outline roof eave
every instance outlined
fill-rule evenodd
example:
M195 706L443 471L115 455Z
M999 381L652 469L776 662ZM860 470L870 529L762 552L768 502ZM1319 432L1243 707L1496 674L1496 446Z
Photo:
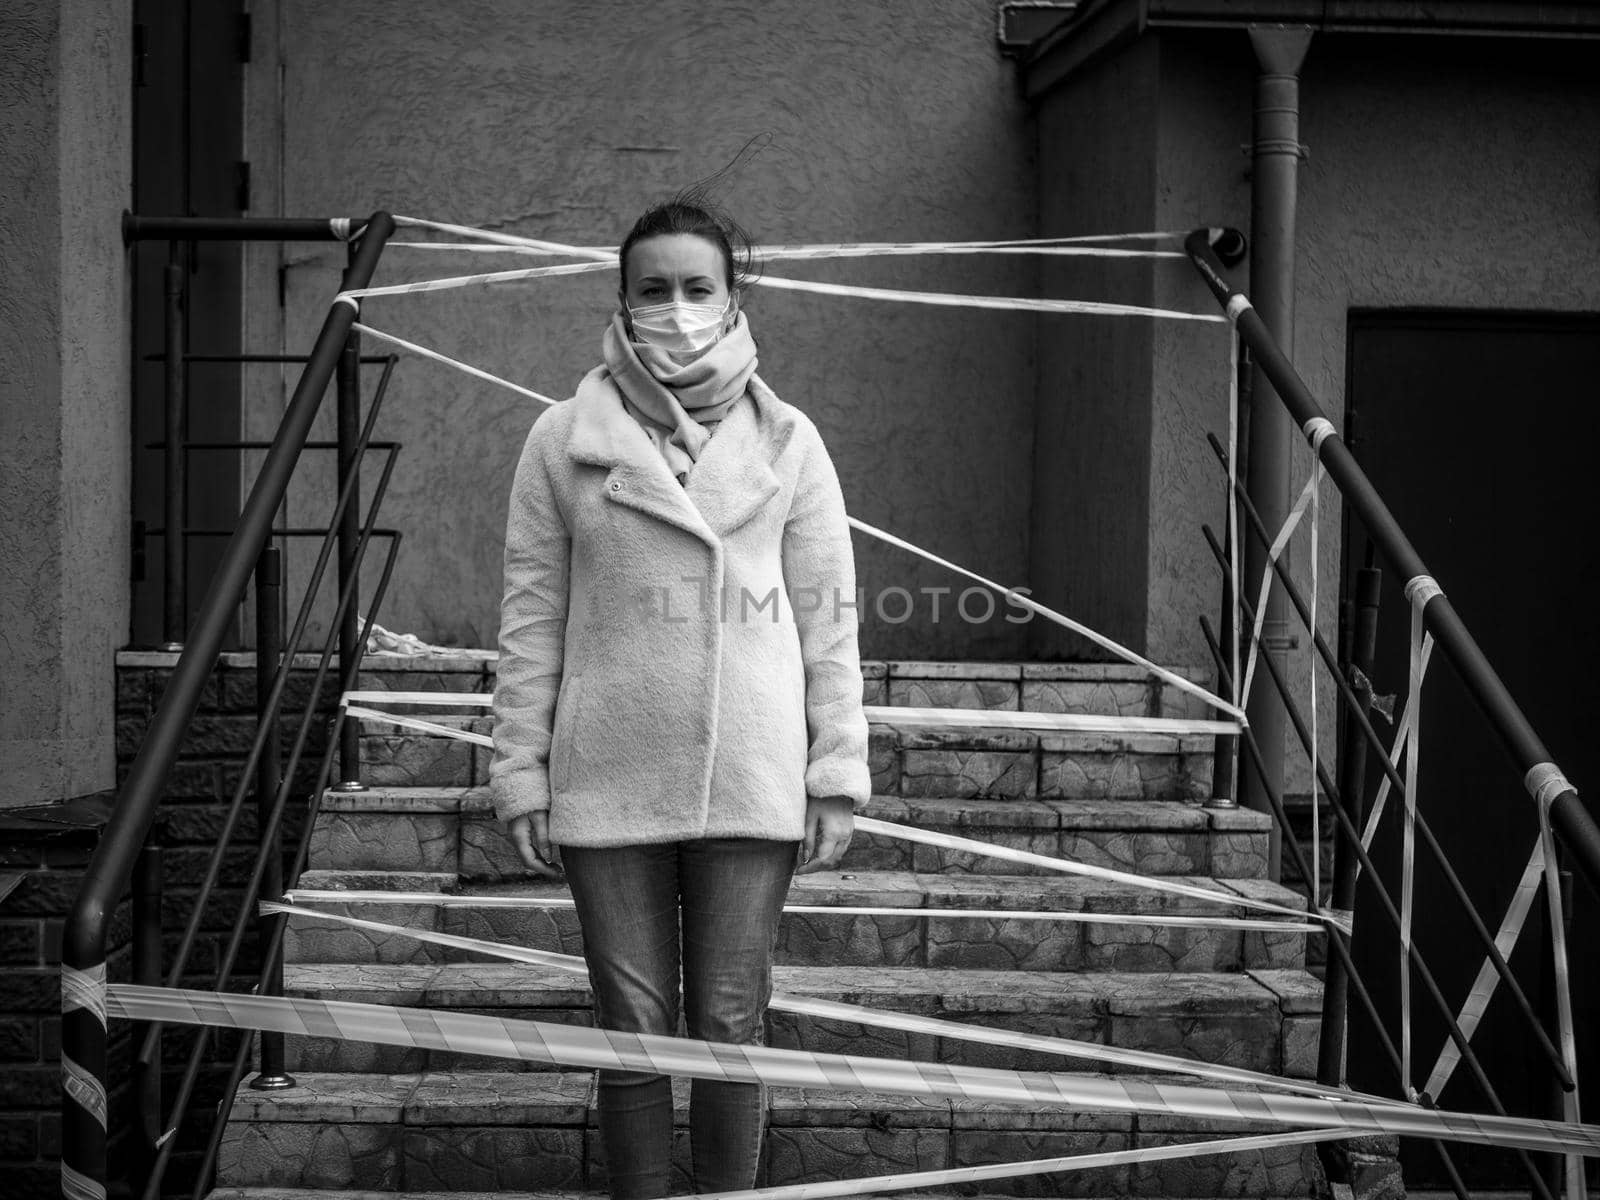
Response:
M1238 29L1261 24L1308 26L1321 32L1552 39L1600 39L1600 7L1589 3L1528 3L1515 0L1463 0L1445 6L1420 0L1086 0L1076 15L1043 39L1020 61L1026 96L1033 101L1094 62L1136 40L1148 29Z

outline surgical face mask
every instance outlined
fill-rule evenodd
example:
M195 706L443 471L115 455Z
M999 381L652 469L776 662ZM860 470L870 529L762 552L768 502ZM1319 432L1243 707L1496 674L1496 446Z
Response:
M707 305L676 301L628 309L635 337L639 340L666 350L675 357L697 355L719 341L732 304L732 297L723 305Z

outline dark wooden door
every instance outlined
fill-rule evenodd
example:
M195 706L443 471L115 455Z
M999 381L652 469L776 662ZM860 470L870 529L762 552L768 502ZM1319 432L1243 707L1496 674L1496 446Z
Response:
M1354 452L1556 760L1583 796L1600 786L1600 741L1594 729L1600 644L1595 617L1598 561L1592 467L1599 433L1600 317L1393 311L1352 313L1349 334L1348 400ZM1423 689L1419 805L1493 931L1497 928L1537 835L1535 809L1494 733L1443 656L1436 653ZM1440 871L1418 850L1415 937L1453 1011L1458 1009L1484 957ZM1550 1116L1552 1103L1541 1055L1502 988L1473 1043L1509 1112ZM1369 886L1361 888L1356 915L1358 958L1399 1045L1398 969L1392 929ZM1594 945L1600 933L1600 907L1579 882L1572 954L1580 1050L1589 1080L1597 1079L1594 1029L1600 1013ZM1386 571L1375 684L1377 692L1406 694L1410 614L1393 571ZM1537 906L1510 963L1537 1007L1554 1003L1541 948L1547 937L1542 906ZM1359 1087L1397 1095L1389 1062L1352 1002L1351 1082ZM1414 1086L1423 1086L1447 1032L1418 979L1413 984ZM1524 1178L1513 1154L1454 1147L1471 1183L1521 1186ZM1381 874L1398 897L1400 823L1392 803L1374 847ZM1445 1181L1431 1147L1407 1144L1403 1152L1408 1187L1442 1186ZM1464 1063L1438 1101L1444 1108L1491 1110ZM1345 539L1345 587L1367 551L1364 530L1353 524Z
M242 0L135 0L134 211L146 215L240 216L248 207L248 169L242 161L243 62L250 48ZM164 270L172 249L167 243L143 242L134 249L134 421L132 433L134 520L152 531L163 526L163 452L148 446L164 438L164 365L150 359L164 350ZM232 355L240 353L242 254L236 243L200 242L181 246L187 302L184 309L185 345L195 355ZM234 364L193 363L188 368L188 434L190 441L234 441L240 433L240 368ZM239 508L239 455L233 451L193 450L188 457L187 525L196 530L232 527ZM131 644L141 646L161 643L164 537L150 536L135 544ZM196 534L188 539L188 622L193 621L225 543L221 538ZM238 645L236 629L228 648Z

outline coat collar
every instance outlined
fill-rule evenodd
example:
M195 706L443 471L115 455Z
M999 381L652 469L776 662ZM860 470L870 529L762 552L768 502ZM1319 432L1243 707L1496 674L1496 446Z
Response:
M750 518L779 490L780 484L768 461L770 450L761 428L771 417L756 400L762 389L754 386L729 409L688 476L686 485L679 484L654 444L624 408L620 393L603 366L585 376L571 402L575 409L566 453L577 461L608 468L604 496L693 533L712 545Z

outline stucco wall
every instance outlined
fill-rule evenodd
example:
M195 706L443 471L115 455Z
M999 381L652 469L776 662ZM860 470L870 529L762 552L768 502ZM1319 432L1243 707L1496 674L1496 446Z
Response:
M723 166L751 136L768 131L773 144L727 184L723 199L758 239L775 242L1019 238L1034 234L1030 124L1008 62L995 51L992 0L866 6L837 0L789 6L742 0L438 4L280 0L259 10L256 23L278 46L251 66L250 136L262 190L292 216L388 209L582 244L616 244L642 206ZM851 513L1009 583L1028 583L1034 324L1024 315L961 312L757 290L748 307L768 382L817 420L837 462ZM537 406L434 365L403 363L379 430L407 444L384 513L407 537L382 623L435 641L493 646L498 620L505 501L515 460ZM614 299L614 282L590 278L370 304L367 320L563 399L598 357L598 336ZM870 596L862 650L877 657L1004 657L1018 654L1027 630L997 617L981 628L949 619L950 597L937 625L919 587L963 586L960 578L857 534L858 579ZM1035 268L1023 258L952 258L784 267L795 276L939 290L1031 295ZM333 292L338 250L296 247L288 255L285 344L304 347ZM393 251L384 280L485 268L485 258ZM253 258L251 330L270 331L276 264ZM894 585L919 595L913 619L889 623L870 612L871 596ZM291 521L321 521L330 487L316 482L294 494ZM255 418L282 405L281 386L254 397ZM262 163L281 154L282 170L262 176Z
M0 145L0 329L0 512L0 749L1 804L35 803L99 790L113 783L114 652L127 638L129 465L128 314L119 221L129 198L130 165L129 19L125 6L106 0L65 0L56 4L14 3L0 15Z
M1146 318L1051 315L1038 318L1038 378L1030 576L1039 600L1136 649L1145 648L1149 561L1152 323ZM1156 207L1156 122L1159 58L1152 43L1090 69L1050 94L1037 111L1039 235L1053 237L1153 230ZM1156 270L1147 260L1049 259L1041 269L1042 295L1150 304ZM1041 620L1031 628L1032 647L1040 656L1105 654Z
M1206 434L1227 445L1231 333L1228 325L1162 321L1155 324L1153 354L1147 651L1156 661L1211 669L1212 663L1198 620L1203 613L1215 630L1221 602L1222 573L1204 538L1205 525L1223 539L1226 525L1226 478ZM1202 226L1248 229L1250 214L1249 160L1239 147L1250 139L1253 61L1243 33L1234 38L1212 39L1200 54L1192 53L1182 39L1153 38L1161 61L1158 142L1157 228L1187 231ZM1168 309L1223 315L1187 259L1166 261L1158 273L1157 302ZM1240 264L1238 278L1246 278L1248 262Z

